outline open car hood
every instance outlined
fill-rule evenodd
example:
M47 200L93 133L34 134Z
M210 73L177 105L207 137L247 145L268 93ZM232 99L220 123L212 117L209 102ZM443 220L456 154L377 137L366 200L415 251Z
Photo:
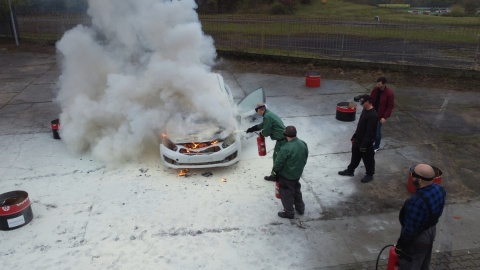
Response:
M171 141L176 144L188 143L195 142L207 142L224 139L233 132L233 130L229 131L224 129L213 123L204 123L198 124L198 123L194 125L179 127L167 129L166 134Z
M235 123L227 129L218 124L218 122L213 119L207 117L194 120L187 120L189 117L183 117L183 119L172 120L171 122L167 123L166 132L167 137L175 144L180 144L196 142L209 142L217 140L223 140L232 134L237 129L242 117L251 116L255 114L254 107L260 102L265 102L265 94L263 88L258 88L250 93L239 102L236 109L237 110L236 115L231 118Z

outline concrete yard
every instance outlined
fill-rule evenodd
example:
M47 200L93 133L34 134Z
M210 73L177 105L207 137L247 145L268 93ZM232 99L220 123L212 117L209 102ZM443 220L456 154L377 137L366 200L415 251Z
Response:
M310 154L301 182L306 209L305 215L289 220L279 218L276 213L282 210L281 203L274 195L274 184L262 179L271 169L274 142L267 138L267 157L258 157L255 136L243 135L241 161L231 167L191 170L188 177L178 177L178 171L164 167L161 163L157 147L149 148L141 159L114 166L95 159L88 153L77 155L69 151L63 141L53 139L49 121L59 117L60 108L54 101L60 70L55 54L0 51L0 193L16 190L28 191L34 216L30 223L18 229L0 232L0 269L375 269L375 260L383 246L396 243L400 228L398 213L403 203L410 195L406 187L409 166L419 163L428 163L442 169L448 204L437 227L434 259L434 269L480 269L480 233L479 172L480 92L422 88L390 86L396 94L396 106L392 117L383 128L382 148L376 155L376 180L366 184L360 182L365 170L362 163L353 177L341 177L337 172L346 168L350 158L350 138L355 130L356 122L342 122L335 119L336 103L352 100L355 95L370 92L375 82L361 84L353 81L322 79L320 88L306 88L304 77L236 72L232 70L218 70L232 89L236 101L260 86L265 89L268 108L279 115L286 125L296 125L299 137L308 143ZM387 249L381 255L380 268L386 269ZM214 175L207 177L201 175L208 170ZM253 124L243 123L244 130ZM357 105L357 121L361 110Z

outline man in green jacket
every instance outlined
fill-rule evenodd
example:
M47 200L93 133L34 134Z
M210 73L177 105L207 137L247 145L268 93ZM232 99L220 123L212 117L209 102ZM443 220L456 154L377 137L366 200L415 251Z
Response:
M248 128L246 132L249 133L261 130L260 136L269 137L276 142L273 155L273 162L275 163L276 158L281 148L286 142L286 140L283 134L285 127L283 121L275 114L269 110L267 110L264 103L258 103L255 110L259 115L263 117L263 122L257 125ZM276 176L273 175L273 169L269 176L265 176L264 179L268 181L276 181Z
M296 137L297 132L295 126L286 126L284 134L286 138L287 142L280 150L276 159L275 160L273 170L278 178L280 189L280 195L284 211L278 212L279 217L284 218L293 219L295 214L294 209L301 215L303 215L305 210L305 205L302 198L301 185L299 181L302 174L308 158L308 148L306 143Z

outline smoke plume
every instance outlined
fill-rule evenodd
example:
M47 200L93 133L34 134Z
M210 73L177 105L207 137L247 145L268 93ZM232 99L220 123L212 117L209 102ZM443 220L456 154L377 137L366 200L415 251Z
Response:
M214 89L218 82L211 78L211 69L216 55L213 40L202 32L194 0L101 0L89 0L88 13L92 20L92 25L88 27L80 25L68 31L56 45L62 64L62 73L59 79L59 90L57 98L62 110L60 117L62 140L76 153L91 152L96 158L109 162L122 162L138 158L148 147L158 147L159 134L168 126L182 133L182 129L198 119L211 118L218 126L228 129L235 129L231 106Z

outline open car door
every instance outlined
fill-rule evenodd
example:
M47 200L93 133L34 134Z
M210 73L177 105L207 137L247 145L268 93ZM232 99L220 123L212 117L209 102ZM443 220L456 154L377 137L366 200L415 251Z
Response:
M266 102L265 95L263 88L258 88L246 96L241 100L237 103L237 107L239 118L240 116L239 122L243 122L241 120L246 119L244 118L250 119L249 122L252 122L256 120L256 114L255 110L254 110L257 104L261 102L265 103Z
M258 88L246 96L241 100L237 103L239 113L241 114L246 113L251 110L255 111L254 110L257 104L261 102L266 102L265 95L263 88Z

